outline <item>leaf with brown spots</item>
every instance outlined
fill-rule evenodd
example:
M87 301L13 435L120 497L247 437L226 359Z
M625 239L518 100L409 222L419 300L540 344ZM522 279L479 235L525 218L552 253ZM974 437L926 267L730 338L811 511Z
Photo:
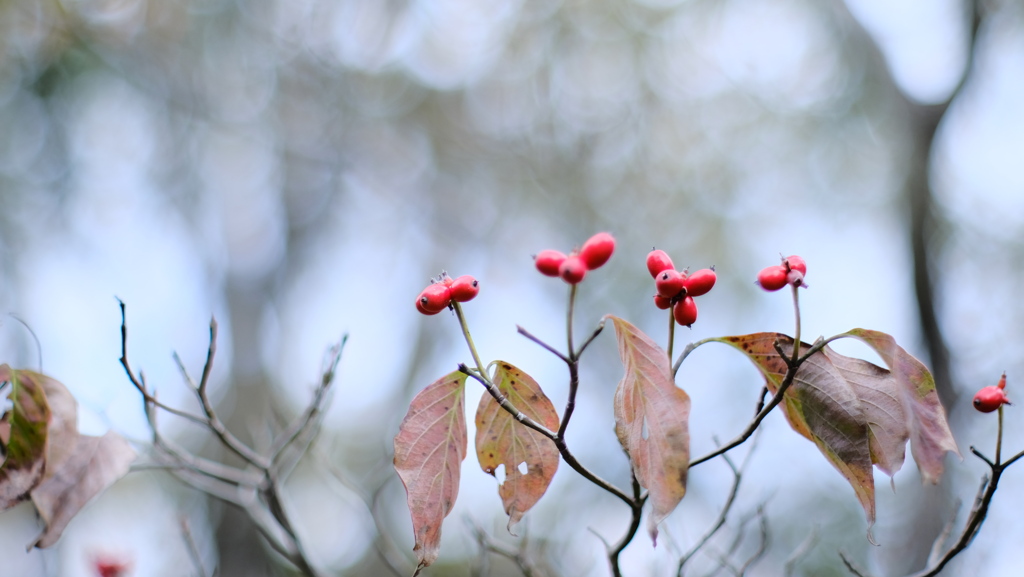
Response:
M842 374L823 353L818 353L809 358L801 367L792 384L787 390L781 405L784 413L792 428L816 444L822 453L850 483L867 516L869 531L875 520L875 493L867 424L858 397ZM769 390L774 394L784 379L788 365L773 346L777 340L787 355L792 353L793 339L781 333L756 333L745 335L715 339L735 347L745 353L763 373ZM801 342L801 352L811 346Z
M620 357L626 371L616 390L614 401L615 429L620 442L628 454L638 482L648 490L652 511L648 519L648 530L652 538L656 542L658 524L674 510L685 494L689 460L689 444L688 421L691 401L685 392L675 386L667 353L635 326L622 319L608 315L615 327Z
M827 346L806 360L784 397L783 410L793 429L814 442L826 457L849 481L865 511L870 529L875 519L874 490L872 464L892 477L902 466L908 439L924 479L936 482L942 471L942 459L947 451L959 454L935 392L933 378L924 366L895 343L891 336L875 331L856 329L842 335L860 339L876 350L891 371L866 361L841 355ZM793 350L793 339L775 332L716 339L742 350L760 369L772 393L777 391L787 371L787 364L774 348L776 340L787 355ZM801 343L802 353L811 347Z
M505 481L498 487L505 511L509 516L508 529L511 534L523 516L543 495L550 484L559 464L559 452L551 440L518 422L514 416L500 406L490 394L483 394L476 415L476 449L480 465L484 472L494 476L498 467L504 467ZM521 413L551 430L557 430L559 419L554 407L534 379L509 363L495 361L496 368L492 381L497 387Z
M415 535L415 548L420 567L428 566L436 560L439 551L442 521L450 513L458 494L461 464L467 452L467 434L464 405L466 374L456 370L428 386L414 398L394 440L394 466L405 487Z
M0 469L0 511L5 510L28 498L29 493L42 479L45 469L47 446L47 430L51 415L42 383L46 377L29 371L17 371L5 364L0 367L0 382L9 382L11 389L8 399L12 406L5 416L9 429L9 440L6 445L6 457Z

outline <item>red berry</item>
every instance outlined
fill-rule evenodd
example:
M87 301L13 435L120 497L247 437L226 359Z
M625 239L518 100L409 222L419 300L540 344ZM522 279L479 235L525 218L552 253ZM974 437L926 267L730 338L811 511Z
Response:
M997 386L987 386L978 391L973 400L973 405L978 411L987 413L994 411L1004 404L1010 404L1009 400L1006 396L1005 391Z
M607 262L613 253L615 246L615 239L608 232L601 232L594 235L585 242L579 252L579 256L589 270L597 269Z
M647 268L652 277L656 279L661 272L670 269L674 270L674 266L672 261L668 255L662 250L657 249L651 251L648 255L646 261Z
M803 282L803 274L799 270L793 269L787 273L787 284L797 287L802 286L806 283Z
M806 264L803 258L797 255L792 255L784 259L784 266L787 266L789 269L799 271L802 275L806 275L807 269Z
M568 256L561 264L559 268L559 275L565 282L573 285L577 284L583 280L588 269L582 259L578 256Z
M675 298L678 294L684 290L686 277L681 273L672 269L667 269L659 273L656 279L656 285L659 295L669 299Z
M424 314L429 315L437 314L449 306L451 299L451 289L442 282L432 284L426 287L417 298L416 306L418 311Z
M479 283L474 277L467 275L456 278L450 288L451 299L457 302L466 302L472 300L479 293Z
M696 297L708 293L714 285L717 279L716 273L711 269L701 269L688 276L684 283L688 296Z
M690 327L696 321L698 312L696 304L692 297L687 296L674 305L673 314L675 321L681 325Z
M664 297L660 295L654 295L654 303L658 309L665 310L671 307L671 299Z
M566 259L566 255L558 251L547 249L539 252L535 257L535 266L543 275L555 277L559 276L559 268Z
M764 290L771 291L777 291L787 284L787 272L784 266L778 265L763 268L758 275L757 281Z
M1005 371L1001 376L1001 377L996 386L1000 389L1005 389L1006 383L1006 376Z

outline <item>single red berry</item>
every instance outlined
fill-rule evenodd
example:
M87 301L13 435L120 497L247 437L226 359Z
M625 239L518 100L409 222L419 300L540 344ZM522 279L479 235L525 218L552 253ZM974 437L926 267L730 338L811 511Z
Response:
M1011 404L1009 400L1006 396L1005 391L997 386L987 386L978 391L973 400L973 405L978 411L987 413L994 411L1004 404Z
M543 275L555 277L559 276L559 269L561 265L567 258L565 254L555 250L546 249L539 252L535 257L535 266Z
M674 319L678 324L689 327L696 321L698 313L696 303L692 297L686 296L674 305L673 312Z
M717 279L716 272L712 269L700 269L687 277L684 283L688 296L696 297L708 293L714 285Z
M681 273L672 269L667 269L659 273L656 279L656 287L660 296L670 299L675 298L678 294L684 290L686 277Z
M429 315L437 314L449 306L451 299L451 289L442 282L440 283L434 283L426 287L417 298L417 310L424 314Z
M786 278L786 282L791 285L797 287L805 285L804 280L804 275L800 271L796 269L792 269L787 273Z
M784 266L787 266L791 270L799 271L802 275L806 275L807 269L806 264L803 258L797 255L792 255L784 259Z
M559 275L566 283L574 285L582 281L587 273L587 268L581 257L573 255L566 258L561 264L559 268Z
M593 270L598 268L607 262L614 252L615 244L615 240L613 236L606 232L600 232L589 238L582 246L579 252L579 257L582 259L588 270Z
M758 284L766 291L777 291L787 284L787 272L784 266L778 265L763 268L758 275L757 280Z
M102 557L94 559L94 567L97 577L121 577L126 576L132 567L132 562L111 558Z
M479 282L474 277L467 275L463 275L454 280L450 288L451 300L458 302L466 302L472 300L479 293Z
M1000 379L997 384L996 386L1000 389L1005 389L1006 385L1006 374L1007 373L1003 372Z
M655 249L648 254L646 261L647 268L651 276L656 279L661 272L670 269L674 270L674 266L672 261L668 255L663 250Z
M671 299L664 297L660 295L654 295L654 302L657 308L662 310L666 310L672 306Z

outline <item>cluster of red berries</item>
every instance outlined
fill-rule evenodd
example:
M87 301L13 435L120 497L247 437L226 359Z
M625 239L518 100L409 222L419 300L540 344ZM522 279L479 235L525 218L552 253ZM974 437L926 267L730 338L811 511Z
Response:
M673 317L678 324L689 327L696 321L698 312L694 297L701 296L709 292L718 278L713 268L699 270L689 275L687 270L676 271L672 261L665 251L654 249L648 255L646 261L647 269L655 281L658 294L654 296L655 305L663 310L673 307Z
M994 411L1004 404L1011 404L1005 393L1006 379L1004 372L997 385L985 387L978 391L973 400L973 405L978 411L987 413Z
M417 296L416 307L419 312L425 315L434 315L449 307L452 302L466 302L476 297L479 291L479 283L473 276L465 275L452 279L446 272L442 272L439 278L431 279L431 283Z
M580 249L572 251L569 255L550 249L543 250L534 256L536 269L546 276L559 277L568 284L574 285L579 283L584 279L587 272L599 268L609 260L615 248L615 239L608 232L602 232L594 235L585 242Z
M782 264L766 267L759 272L757 279L758 284L767 291L777 291L788 284L795 287L806 286L803 280L806 273L806 264L803 258L797 255L793 255L782 259Z

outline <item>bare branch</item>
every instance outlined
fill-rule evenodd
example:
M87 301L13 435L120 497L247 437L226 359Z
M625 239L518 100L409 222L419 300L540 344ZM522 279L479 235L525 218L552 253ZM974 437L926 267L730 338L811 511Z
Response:
M784 576L790 577L797 563L807 556L817 543L819 538L819 527L815 524L811 532L791 554L786 560L784 566Z

